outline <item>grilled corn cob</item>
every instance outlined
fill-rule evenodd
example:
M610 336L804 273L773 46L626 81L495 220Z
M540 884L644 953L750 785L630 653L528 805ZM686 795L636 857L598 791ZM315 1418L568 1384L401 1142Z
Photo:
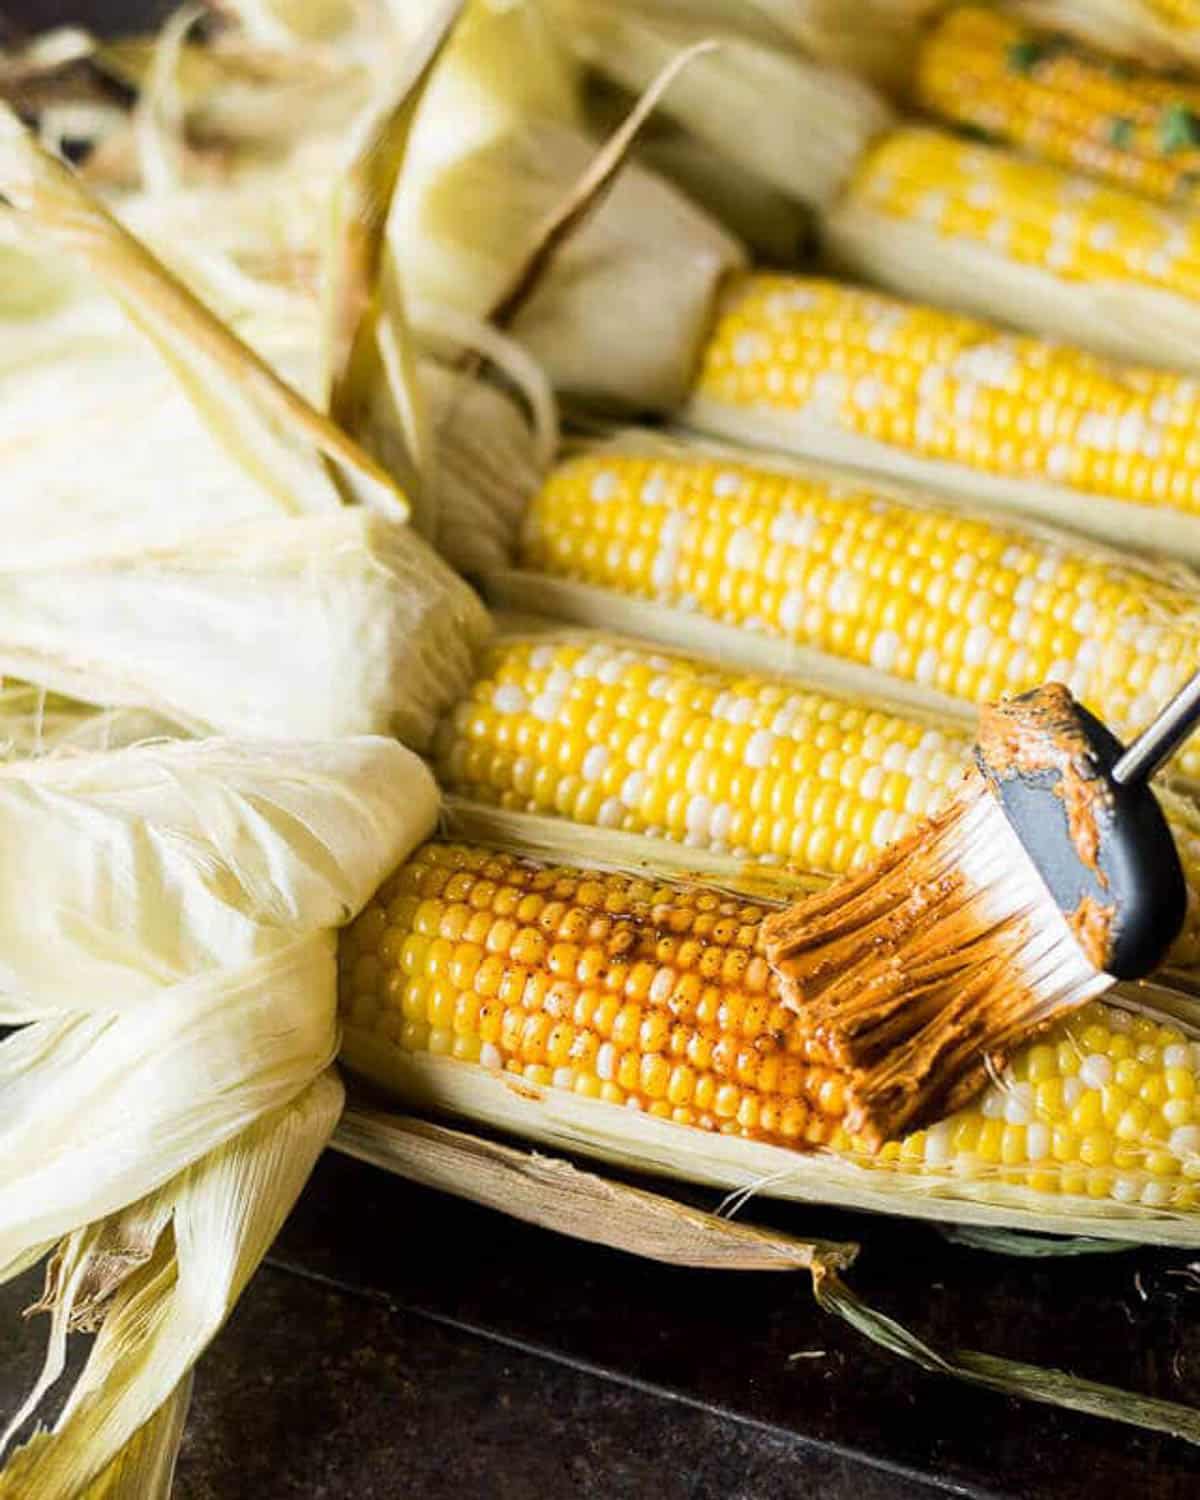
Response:
M893 291L1072 342L1103 355L1190 370L1200 369L1200 226L1190 212L1165 209L1127 191L1013 153L927 128L904 128L883 137L863 157L843 196L826 211L821 229L828 258L843 269Z
M437 737L434 769L443 788L461 798L513 812L558 816L579 824L670 839L709 853L770 861L809 875L830 876L853 870L947 800L970 763L970 730L954 721L889 709L761 676L724 671L696 660L601 636L555 633L505 639L491 650L470 697L444 719ZM1190 801L1168 798L1175 836L1195 898L1170 960L1177 970L1200 965L1200 822Z
M515 598L537 590L545 608L600 620L628 599L654 603L626 628L691 647L708 621L728 627L712 650L739 652L749 664L782 666L793 651L799 672L811 674L834 660L850 685L881 691L877 678L902 679L908 697L944 709L951 699L974 705L1057 678L1125 735L1145 725L1188 676L1200 642L1200 591L1187 574L1176 577L1067 536L1008 517L998 519L841 476L695 445L667 444L631 433L558 464L530 502L516 552ZM1192 744L1175 761L1178 772L1200 781L1200 745Z
M1200 412L1200 387L1175 373L1104 361L1077 350L1006 332L982 321L816 278L749 272L728 277L685 415L695 427L728 437L921 481L1051 519L1122 544L1154 548L1189 559L1200 558L1200 446L1194 431Z
M1033 155L1104 178L1164 203L1195 199L1200 181L1200 85L1092 54L1058 36L1032 30L1021 21L990 8L970 4L951 11L930 31L919 52L915 83L916 99L928 109L954 122L1012 142Z
M1200 1050L1180 1025L1093 1004L1021 1053L1011 1070L968 1110L871 1154L842 1127L846 1078L810 1060L759 947L762 908L702 887L669 885L647 878L543 866L485 848L429 844L398 871L342 940L340 990L348 1060L378 1080L485 1119L509 1119L514 1107L553 1138L674 1173L721 1181L761 1175L764 1190L835 1199L850 1173L864 1207L953 1215L955 1198L971 1204L973 1217L1042 1209L1124 1221L1122 1212L1171 1223L1188 1237L1200 1179ZM631 1113L692 1130L660 1136L631 1121ZM699 1145L701 1131L729 1141L719 1154ZM581 1103L582 1113L554 1104L564 1094ZM747 1149L753 1146L791 1147L787 1154Z

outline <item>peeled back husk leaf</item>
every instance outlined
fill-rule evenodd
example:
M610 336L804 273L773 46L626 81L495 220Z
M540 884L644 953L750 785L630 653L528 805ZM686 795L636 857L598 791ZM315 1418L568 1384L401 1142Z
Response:
M326 516L271 519L202 532L174 545L94 551L88 556L0 566L0 670L95 704L148 709L193 733L309 737L369 733L396 735L414 748L426 748L440 713L467 691L490 626L481 603L409 528L356 507Z
M960 1379L1000 1393L1094 1415L1200 1442L1200 1412L1178 1403L1149 1398L1070 1375L969 1350L934 1348L883 1312L869 1306L841 1280L857 1254L857 1245L804 1241L694 1208L664 1193L632 1187L540 1151L528 1151L438 1124L351 1106L343 1118L333 1144L344 1153L426 1186L434 1187L563 1234L669 1264L728 1271L809 1271L818 1306L844 1320L878 1347L934 1373ZM1074 1240L1065 1245L1125 1249L1124 1245Z
M89 194L68 167L44 152L12 113L0 105L0 232L42 252L50 248L71 262L119 305L127 320L144 335L184 389L211 437L243 471L242 484L253 483L288 509L328 508L339 497L333 478L355 498L401 519L407 514L406 502L389 477L204 306ZM85 321L106 319L87 307L70 311Z
M0 1046L0 1278L17 1274L61 1235L66 1237L51 1264L46 1303L53 1315L47 1366L34 1400L56 1379L71 1327L101 1326L91 1360L53 1435L38 1435L0 1477L0 1494L76 1495L111 1463L138 1465L127 1444L179 1386L264 1252L338 1117L342 1089L326 1071L337 1049L335 934L437 820L437 792L424 765L392 740L250 743L216 740L43 760L0 768L0 840L10 851L0 946L4 1022L25 1023Z
M222 1325L279 1230L337 1122L344 1096L334 1073L325 1072L288 1104L265 1114L229 1142L211 1151L164 1187L153 1204L137 1206L133 1213L150 1213L157 1231L151 1255L116 1284L89 1358L57 1423L16 1451L0 1475L0 1497L37 1495L45 1500L71 1500L80 1495L145 1497L152 1491L133 1489L134 1481L154 1478L141 1465L162 1465L178 1413L170 1409L174 1393ZM57 1318L68 1323L73 1309L66 1299L53 1308ZM161 1420L167 1431L146 1433L145 1423Z
M0 767L0 839L24 858L4 861L9 886L0 938L4 1022L28 1023L1 1043L0 1265L134 1201L318 1076L336 1052L334 930L364 903L385 874L433 825L437 803L432 781L422 764L393 741L362 739L337 742L240 744L216 739Z
M55 289L42 316L15 317L0 357L0 447L7 431L13 451L0 504L12 570L0 638L1 669L93 703L151 708L193 729L272 734L398 733L422 746L436 714L467 688L474 650L488 634L487 616L471 591L402 523L408 503L377 466L171 276L18 128L0 147L0 190L13 192L20 230L67 244L113 298ZM315 305L296 302L293 318L251 309L246 320L276 367L315 371L320 349ZM73 442L60 438L64 408L71 411ZM346 508L342 483L365 505Z

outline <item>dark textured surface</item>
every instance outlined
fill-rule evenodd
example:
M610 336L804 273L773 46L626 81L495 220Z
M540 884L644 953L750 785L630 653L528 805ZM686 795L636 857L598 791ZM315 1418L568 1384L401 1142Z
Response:
M814 1306L806 1275L720 1274L662 1268L533 1229L327 1155L264 1268L200 1369L176 1490L180 1500L420 1496L428 1500L593 1496L755 1500L819 1494L831 1500L931 1500L944 1493L1089 1500L1101 1475L1108 1493L1171 1500L1200 1495L1200 1452L1177 1441L978 1392L899 1363ZM753 1217L805 1233L862 1240L866 1249L849 1280L868 1299L943 1347L962 1344L1069 1369L1171 1399L1200 1404L1200 1294L1186 1254L1144 1252L1058 1261L1015 1261L947 1245L930 1228L759 1204ZM36 1276L0 1292L0 1412L9 1413L34 1376L45 1325L15 1317L36 1291Z

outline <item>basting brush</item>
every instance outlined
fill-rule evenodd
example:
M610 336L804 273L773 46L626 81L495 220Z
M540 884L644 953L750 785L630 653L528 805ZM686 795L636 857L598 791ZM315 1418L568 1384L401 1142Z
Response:
M982 709L974 763L957 798L858 873L769 918L765 928L767 958L781 978L784 996L824 1060L850 1073L848 1130L874 1144L944 1115L968 1101L1029 1036L1119 981L1142 978L1158 965L1183 925L1187 896L1179 855L1149 780L1200 720L1200 678L1198 672L1128 750L1059 683Z

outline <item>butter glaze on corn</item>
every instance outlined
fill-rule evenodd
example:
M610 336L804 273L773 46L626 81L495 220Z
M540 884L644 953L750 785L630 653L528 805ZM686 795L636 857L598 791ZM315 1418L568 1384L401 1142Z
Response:
M966 1179L986 1197L988 1183L1154 1208L1195 1209L1200 1174L1200 1046L1173 1027L1102 1004L1091 1005L1021 1052L1008 1072L970 1108L870 1154L843 1129L843 1076L809 1060L758 946L762 909L702 889L534 864L488 850L431 843L400 869L343 937L339 957L341 1011L345 1024L409 1055L434 1054L698 1128L799 1148L823 1147L851 1157L878 1173Z
M683 890L638 879L535 866L499 852L429 844L403 867L349 932L342 956L342 995L348 1023L380 1032L403 1050L447 1055L691 1125L785 1143L819 1144L831 1136L843 1111L843 1082L835 1070L805 1061L806 1043L791 1026L773 974L758 948L762 909L698 889Z
M1200 647L1200 595L1095 550L1054 541L1028 528L939 506L907 503L856 486L806 478L744 462L695 455L666 457L601 450L560 464L530 505L519 557L522 567L684 609L868 666L974 704L1060 680L1119 733L1130 734L1148 722L1186 679ZM1200 744L1193 741L1175 762L1183 773L1200 779Z
M1009 259L1068 280L1141 285L1189 298L1200 297L1200 223L1187 214L1171 214L1134 194L1001 149L970 142L940 131L909 127L884 137L864 155L849 190L849 199L900 222L924 222L946 238L983 244Z
M935 114L1016 144L1031 155L1108 180L1161 202L1195 201L1200 183L1200 84L1162 74L1135 63L1110 59L1054 36L1040 33L995 10L975 5L954 9L928 34L919 54L915 86L917 101ZM1197 24L1184 2L1168 5L1158 0L1159 15L1176 24Z

